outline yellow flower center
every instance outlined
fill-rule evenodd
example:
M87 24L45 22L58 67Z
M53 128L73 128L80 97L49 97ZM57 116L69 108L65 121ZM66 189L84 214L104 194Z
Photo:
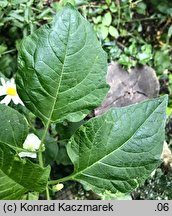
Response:
M17 92L15 88L9 87L8 89L7 87L6 93L11 96L16 96L17 94Z

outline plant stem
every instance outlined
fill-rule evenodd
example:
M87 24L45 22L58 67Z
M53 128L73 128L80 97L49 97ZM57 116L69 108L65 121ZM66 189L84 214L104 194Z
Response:
M43 155L42 154L42 150L41 150L43 145L48 131L50 124L50 122L48 122L45 129L44 133L42 137L39 149L39 155ZM39 164L40 163L44 164L43 163L43 161L42 156L40 156ZM44 167L43 165L41 166Z
M46 194L47 200L51 200L49 192L48 184L46 187Z
M44 165L43 162L42 151L39 151L38 154L39 164L43 169Z
M121 20L122 23L126 23L139 22L153 20L157 20L161 18L157 17L147 17L145 18L136 19L125 21L127 20L123 21Z
M121 10L120 1L118 0L116 0L117 8L118 8L118 12L117 25L117 29L119 29L120 22L121 14Z
M6 51L1 54L2 55L8 54L16 51L16 49L14 49Z
M61 183L66 181L71 180L73 179L74 175L69 175L71 176L67 176L63 178L55 180L49 181L48 185L49 183L49 185L53 185Z
M39 163L42 168L44 168L44 165L42 153L42 147L46 138L47 133L51 122L49 121L46 126L44 133L42 137L39 149L38 154ZM50 200L49 189L47 184L46 189L46 194L47 200Z

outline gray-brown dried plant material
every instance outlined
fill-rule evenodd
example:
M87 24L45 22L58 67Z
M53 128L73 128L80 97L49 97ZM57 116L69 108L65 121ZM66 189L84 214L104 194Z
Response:
M112 107L121 107L136 103L152 98L157 97L159 93L159 83L154 70L150 67L145 65L143 66L139 66L133 69L132 68L130 72L125 71L117 62L113 62L109 65L106 80L109 85L110 85L110 89L108 93L101 106L96 109L95 111L95 115L99 115L103 113Z

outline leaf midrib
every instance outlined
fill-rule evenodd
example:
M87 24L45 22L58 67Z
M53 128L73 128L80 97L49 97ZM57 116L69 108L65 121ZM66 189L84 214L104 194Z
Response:
M51 111L49 116L48 119L47 125L49 126L51 122L51 120L53 113L56 103L59 92L59 91L61 84L63 76L64 70L64 66L66 61L68 46L69 40L70 28L70 24L69 26L67 38L67 42L64 56L64 60L62 66L62 68L59 81L57 88L57 89L54 99L55 97L54 102L52 105ZM48 41L49 43L49 40ZM53 51L54 53L54 50Z

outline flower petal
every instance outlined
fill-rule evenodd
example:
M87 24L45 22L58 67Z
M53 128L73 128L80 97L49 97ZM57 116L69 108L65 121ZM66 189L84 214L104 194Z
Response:
M0 96L6 95L6 88L2 86L0 86Z
M11 98L15 105L16 104L17 105L18 104L22 104L24 106L23 102L21 100L18 95L12 97Z
M2 104L8 105L9 104L11 100L11 96L7 95L8 96L4 96L6 97L1 101L0 102Z
M36 153L28 152L21 152L18 154L21 158L24 157L37 158L37 154Z
M32 134L28 134L28 136L27 136L25 141L23 145L23 148L26 149L30 148L31 144L32 145L32 149L37 150L39 149L41 141L35 134L31 133Z
M10 83L11 81L11 84L15 85L15 81L14 78L11 78Z

